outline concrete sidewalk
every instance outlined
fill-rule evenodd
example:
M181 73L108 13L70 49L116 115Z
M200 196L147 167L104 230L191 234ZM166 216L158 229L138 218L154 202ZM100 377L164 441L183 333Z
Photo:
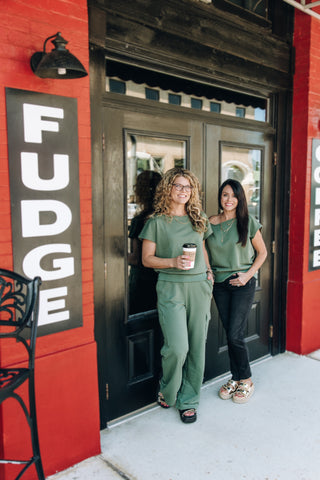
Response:
M101 455L90 458L58 474L48 477L49 480L161 480L320 480L320 350L308 356L302 356L286 353L273 357L268 357L252 365L255 393L248 403L243 405L236 404L231 400L223 401L218 396L218 391L226 376L203 385L197 423L183 425L175 408L167 410L154 406L101 432Z

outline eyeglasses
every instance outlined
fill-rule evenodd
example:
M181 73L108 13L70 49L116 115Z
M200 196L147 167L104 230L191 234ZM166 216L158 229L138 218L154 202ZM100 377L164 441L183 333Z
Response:
M173 185L177 191L187 191L185 192L190 193L192 190L192 186L188 185L176 184L174 183Z

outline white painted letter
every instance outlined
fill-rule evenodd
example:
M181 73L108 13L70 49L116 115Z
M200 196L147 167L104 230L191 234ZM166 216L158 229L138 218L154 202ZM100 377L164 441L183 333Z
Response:
M24 237L32 237L56 235L62 233L70 226L72 219L72 214L70 208L65 204L57 200L21 200L21 213L22 235ZM40 212L53 212L56 216L55 222L48 224L40 224Z
M320 209L315 209L314 216L314 222L315 226L319 226L320 224Z
M318 229L316 230L314 230L314 241L313 246L320 246L320 230Z
M320 250L315 250L313 253L313 267L320 267Z
M320 205L320 188L318 187L316 188L315 189L315 203L316 205Z
M49 244L47 245L39 246L30 251L25 257L23 261L23 270L26 276L33 278L36 276L40 276L43 281L47 281L59 279L74 275L74 257L55 259L52 262L53 268L56 269L51 271L42 269L40 265L42 258L53 253L71 253L71 246L68 244Z
M69 155L55 154L53 156L53 167L54 173L52 179L43 179L39 177L39 173L38 154L29 152L21 152L21 172L23 184L28 188L39 191L49 191L60 190L66 187L69 183Z
M314 178L315 180L319 185L320 181L320 167L317 167L314 171Z
M41 117L64 118L64 113L63 109L38 105L30 104L23 104L23 112L24 134L24 139L26 143L42 143L42 131L57 132L59 131L59 122L41 120L43 119Z
M56 288L44 290L40 290L39 299L39 325L44 325L58 322L62 321L69 320L70 316L69 310L62 311L65 307L65 300L63 299L58 300L58 297L66 297L68 292L66 287L59 287L61 288ZM62 310L59 312L51 313L49 312L55 310ZM56 299L54 301L51 299Z

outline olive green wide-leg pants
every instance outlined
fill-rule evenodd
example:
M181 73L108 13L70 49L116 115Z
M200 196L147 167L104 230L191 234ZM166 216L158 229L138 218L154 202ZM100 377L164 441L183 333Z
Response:
M177 409L197 408L199 404L200 390L202 386L205 362L205 348L209 321L212 292L212 283L207 280L192 282L174 282L158 280L157 287L159 320L164 339L164 344L161 350L162 360L162 378L160 382L160 390L164 396L166 402L171 406L176 405Z

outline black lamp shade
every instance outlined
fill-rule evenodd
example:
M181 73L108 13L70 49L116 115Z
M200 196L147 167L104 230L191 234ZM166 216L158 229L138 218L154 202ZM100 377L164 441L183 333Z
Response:
M65 46L68 42L61 37L60 33L46 39L43 52L36 52L31 58L31 67L34 73L41 78L66 79L71 79L85 77L87 73L84 67L79 60L66 49ZM55 37L52 41L56 48L49 53L45 53L45 45L48 39Z

